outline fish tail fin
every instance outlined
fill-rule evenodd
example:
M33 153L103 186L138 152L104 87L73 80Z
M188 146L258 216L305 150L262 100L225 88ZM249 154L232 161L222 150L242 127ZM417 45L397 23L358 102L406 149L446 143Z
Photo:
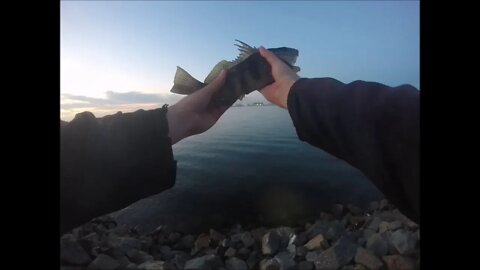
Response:
M177 66L177 68L174 80L174 84L170 92L180 94L188 95L204 87L206 85L205 84L197 80L182 68Z

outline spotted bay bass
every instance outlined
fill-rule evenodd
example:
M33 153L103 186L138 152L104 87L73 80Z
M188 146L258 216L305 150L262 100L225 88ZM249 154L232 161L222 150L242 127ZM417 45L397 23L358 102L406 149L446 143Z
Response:
M210 83L218 76L223 68L226 72L226 79L224 84L212 98L212 105L217 107L220 106L231 106L237 99L241 99L247 94L251 93L252 91L261 89L274 82L271 72L271 66L260 54L258 49L236 39L239 44L235 44L238 48L240 52L236 59L231 61L223 60L217 63L205 79L204 82L200 82L183 69L177 66L174 82L171 92L178 94L188 95L202 88ZM296 72L300 71L300 67L294 66L299 53L297 49L285 47L271 48L268 49L283 61Z

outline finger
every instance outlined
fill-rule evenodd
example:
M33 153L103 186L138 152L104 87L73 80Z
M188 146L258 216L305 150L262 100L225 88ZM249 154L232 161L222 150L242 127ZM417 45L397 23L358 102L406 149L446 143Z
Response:
M263 47L260 47L259 50L260 53L262 57L263 57L268 61L270 65L274 65L279 63L282 62L274 53L268 50Z
M219 90L224 83L225 81L226 75L226 71L224 70L222 70L219 74L211 83L204 87L204 91L208 93L212 94Z

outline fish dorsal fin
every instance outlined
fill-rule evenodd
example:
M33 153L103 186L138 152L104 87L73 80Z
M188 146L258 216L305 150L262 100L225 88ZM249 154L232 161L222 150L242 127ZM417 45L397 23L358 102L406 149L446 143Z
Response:
M222 69L228 69L232 64L232 62L224 60L223 60L218 63L215 66L207 76L204 81L205 84L209 84L212 81L218 76Z
M239 40L234 40L236 41L240 43L241 44L235 44L235 46L237 46L240 53L235 60L231 61L235 64L249 57L249 56L257 51L257 48L251 46Z

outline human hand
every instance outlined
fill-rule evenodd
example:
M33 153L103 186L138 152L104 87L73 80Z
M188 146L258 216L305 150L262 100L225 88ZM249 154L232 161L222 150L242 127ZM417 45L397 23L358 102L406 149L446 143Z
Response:
M295 82L301 78L294 71L273 53L260 46L259 51L262 57L264 57L271 66L272 70L272 75L275 81L271 84L259 90L266 99L272 103L283 108L287 109L287 100L290 89Z
M211 106L211 99L214 93L219 90L225 81L226 73L224 69L212 82L203 88L183 98L175 104L168 108L167 118L169 125L169 136L172 141L172 145L184 138L197 134L203 133L214 125L220 117L230 106L219 107Z

